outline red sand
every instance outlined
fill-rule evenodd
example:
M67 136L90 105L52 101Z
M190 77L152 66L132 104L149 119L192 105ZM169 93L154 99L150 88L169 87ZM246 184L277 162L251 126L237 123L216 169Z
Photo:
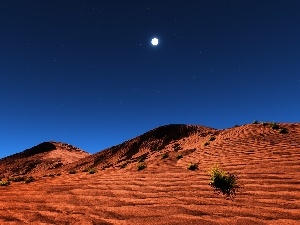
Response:
M161 138L153 139L141 136L124 144L111 149L105 150L106 157L101 153L83 159L63 167L60 171L63 175L52 177L41 177L45 174L50 174L49 170L41 171L35 175L36 181L28 184L20 183L13 183L9 186L0 188L0 224L252 224L300 224L300 124L278 124L289 130L289 134L281 134L267 126L259 124L253 124L219 131L213 129L200 127L198 131L190 133L188 137L182 137L166 145L162 149L157 151L151 150L153 143L162 142ZM241 187L233 200L226 200L224 196L216 194L209 185L209 176L208 171L214 164L218 164L221 169L238 175ZM142 154L147 154L146 160L147 168L141 171L137 171L137 158ZM99 171L95 174L82 173L81 169L94 165ZM194 172L186 169L190 162L199 163L199 169ZM136 141L141 141L137 152L131 145ZM182 149L177 152L172 148L175 143L179 144ZM78 169L78 174L68 174L70 169ZM160 158L164 152L169 152L169 157L165 159ZM176 160L177 153L184 155L182 159ZM127 161L128 165L123 170L119 167ZM208 140L213 133L216 138L213 142ZM210 145L203 146L208 141Z

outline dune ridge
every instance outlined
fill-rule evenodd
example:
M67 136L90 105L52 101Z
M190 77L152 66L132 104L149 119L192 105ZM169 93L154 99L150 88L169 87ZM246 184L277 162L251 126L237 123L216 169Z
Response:
M36 177L36 181L28 184L14 183L6 187L0 187L0 224L140 224L300 224L300 123L278 123L279 127L287 129L288 133L280 133L278 129L274 129L268 124L249 124L221 130L201 126L181 125L168 125L154 129L144 134L121 144L92 155L87 156L51 170L40 170L37 174L31 173ZM233 200L228 200L223 196L216 193L209 185L209 169L216 164L225 171L236 174L241 187ZM92 174L81 171L89 166L96 169L98 173ZM41 176L52 171L60 172L61 176L45 177ZM140 171L136 169L142 156L146 168ZM194 163L198 165L198 169L194 171L187 170L188 163ZM69 174L70 170L76 170L77 174Z

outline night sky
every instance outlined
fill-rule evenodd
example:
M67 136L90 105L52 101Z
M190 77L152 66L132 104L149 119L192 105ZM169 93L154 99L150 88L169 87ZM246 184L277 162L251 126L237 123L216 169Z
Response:
M222 129L253 122L253 120L283 122L300 122L300 0L184 0L137 1L55 0L10 0L0 2L0 158L26 149L45 141L52 140L66 142L93 153L135 137L158 126L174 123L202 125ZM151 44L151 38L159 38L159 43L156 47Z

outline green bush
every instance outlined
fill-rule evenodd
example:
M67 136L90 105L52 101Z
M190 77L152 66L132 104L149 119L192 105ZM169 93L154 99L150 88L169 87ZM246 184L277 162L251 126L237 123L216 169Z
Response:
M138 169L138 171L145 169L147 167L145 163L138 163L137 167Z
M168 153L164 153L161 157L161 159L164 159L169 157L169 154Z
M192 170L193 171L197 169L198 169L198 165L193 163L190 163L187 168L188 170Z
M210 174L211 176L211 180L209 184L214 188L216 192L221 193L227 197L225 198L231 198L231 199L236 195L236 191L239 187L239 185L237 183L237 176L233 174L226 173L218 168L218 166L214 166L211 170Z

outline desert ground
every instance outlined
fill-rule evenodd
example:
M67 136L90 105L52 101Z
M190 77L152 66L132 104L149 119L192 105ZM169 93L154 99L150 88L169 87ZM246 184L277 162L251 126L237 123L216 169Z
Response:
M285 225L300 224L300 123L278 123L279 128L274 129L270 123L245 124L244 125L221 130L202 126L180 125L169 125L157 128L121 144L92 155L71 145L55 142L45 151L34 148L5 158L0 160L0 170L3 181L19 176L32 176L36 180L30 183L12 182L7 186L0 186L0 224L133 224L242 224L248 225L276 224ZM210 170L215 164L224 171L237 175L239 187L234 197L230 199L214 190L210 185ZM199 167L195 170L188 170L187 166L192 163ZM137 169L140 164L147 166L141 170ZM94 173L85 172L88 169L93 169Z

